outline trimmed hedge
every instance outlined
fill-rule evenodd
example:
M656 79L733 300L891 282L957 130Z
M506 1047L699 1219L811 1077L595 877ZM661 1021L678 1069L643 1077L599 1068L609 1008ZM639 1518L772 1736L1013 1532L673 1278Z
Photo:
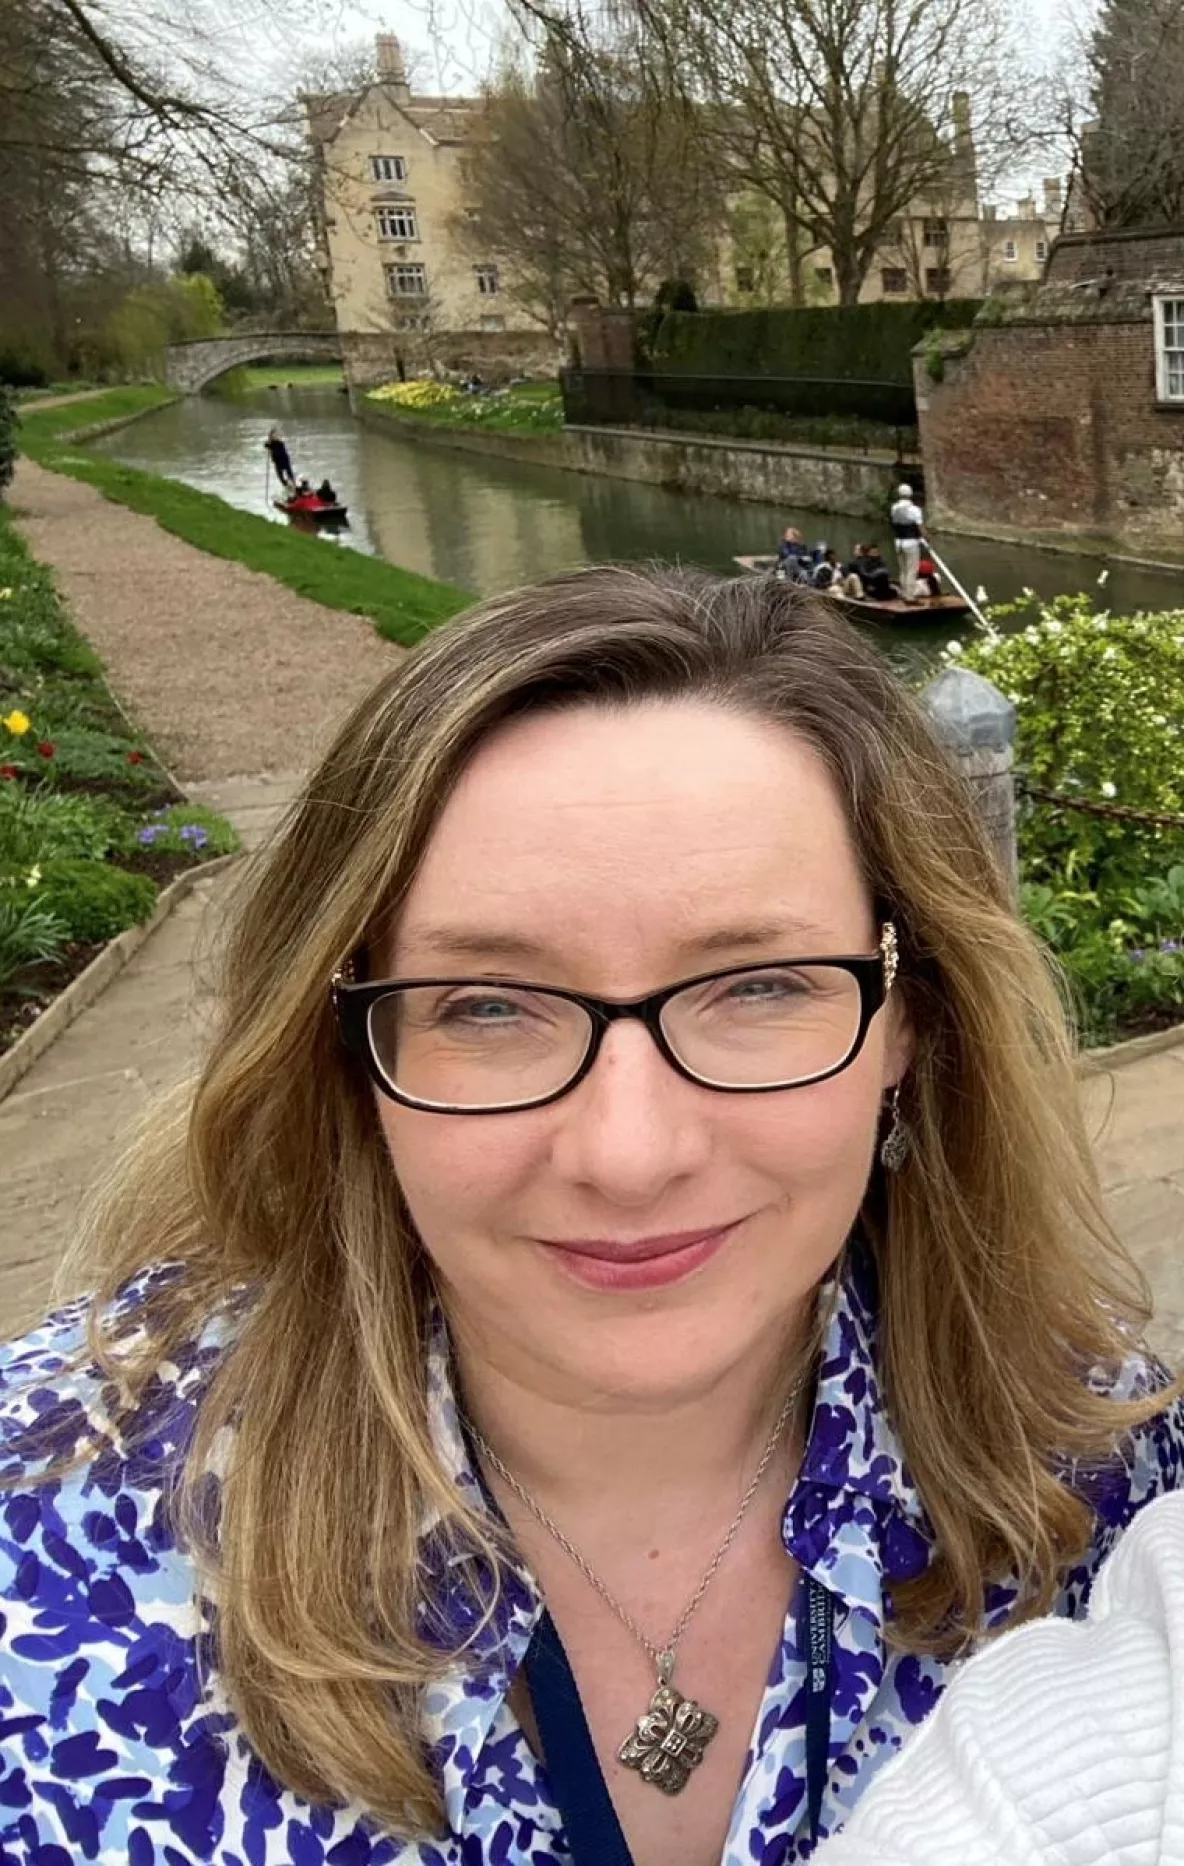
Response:
M965 329L981 309L981 299L871 303L848 307L777 308L666 313L659 324L653 341L652 364L657 374L748 377L767 376L798 377L912 385L911 352L932 328Z

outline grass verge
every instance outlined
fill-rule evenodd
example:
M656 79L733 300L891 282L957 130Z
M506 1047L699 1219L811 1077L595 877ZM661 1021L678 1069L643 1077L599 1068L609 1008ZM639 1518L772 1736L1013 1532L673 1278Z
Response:
M95 486L106 498L152 517L165 529L209 553L248 565L324 606L368 617L383 637L407 646L471 603L471 594L350 550L330 548L316 538L233 507L213 495L82 450L87 435L172 402L177 397L157 385L122 387L85 404L85 426L79 427L79 407L24 411L17 437L21 450L37 463Z

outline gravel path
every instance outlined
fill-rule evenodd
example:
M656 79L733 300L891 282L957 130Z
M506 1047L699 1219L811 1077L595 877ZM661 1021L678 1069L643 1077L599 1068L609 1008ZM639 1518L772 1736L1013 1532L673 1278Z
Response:
M165 531L151 518L104 499L95 488L21 460L11 496L20 529L34 554L54 570L59 588L79 626L105 662L112 685L169 768L184 782L304 770L311 764L342 716L397 660L403 650L379 637L369 620L326 608L243 566L208 554Z

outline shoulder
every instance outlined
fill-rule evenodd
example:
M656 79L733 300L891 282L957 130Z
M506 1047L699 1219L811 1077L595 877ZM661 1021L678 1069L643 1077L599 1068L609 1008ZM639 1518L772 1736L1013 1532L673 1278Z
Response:
M1073 1857L1082 1866L1117 1866L1143 1836L1161 1831L1167 1805L1184 1784L1184 1740L1173 1712L1172 1652L1184 1641L1184 1494L1162 1496L1139 1517L1101 1572L1087 1622L1037 1621L1005 1635L967 1664L928 1723L887 1768L860 1805L843 1836L819 1849L818 1866L944 1866L956 1850L987 1866Z

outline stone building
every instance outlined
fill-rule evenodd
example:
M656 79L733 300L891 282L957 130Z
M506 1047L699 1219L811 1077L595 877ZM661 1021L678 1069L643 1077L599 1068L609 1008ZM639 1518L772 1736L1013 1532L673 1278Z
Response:
M1091 542L1151 559L1184 561L1184 230L1065 234L1053 247L1042 284L999 294L971 331L950 336L914 359L928 504L935 524L1010 537Z
M493 373L551 367L557 359L553 344L507 292L508 268L498 255L473 254L457 236L455 222L465 209L459 179L459 156L480 103L475 99L412 94L397 39L385 33L378 37L377 81L358 92L307 97L304 104L319 182L323 263L350 382L362 387L389 380L400 370L413 375L432 363Z

